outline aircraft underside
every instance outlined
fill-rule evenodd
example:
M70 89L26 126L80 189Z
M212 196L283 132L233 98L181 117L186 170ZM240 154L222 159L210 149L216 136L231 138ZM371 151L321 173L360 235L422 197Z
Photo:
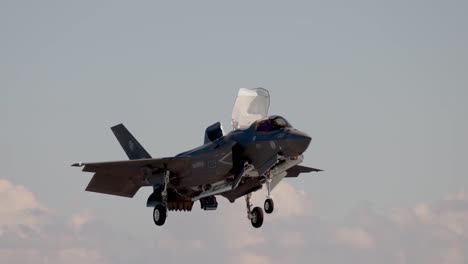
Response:
M238 185L233 187L233 179L228 179L213 183L206 183L205 185L190 187L190 191L184 190L183 194L175 188L164 188L164 186L170 186L170 172L166 173L168 184L163 184L155 187L153 194L148 198L147 207L154 207L153 219L156 225L163 225L168 214L160 211L162 210L173 211L191 211L196 201L200 201L200 208L204 210L216 210L218 204L216 198L217 194L223 196L233 203L239 197L245 196L247 212L247 217L251 222L254 227L260 227L263 222L263 210L259 207L252 208L251 197L251 193L260 189L265 183L267 190L267 196L264 205L264 210L267 214L271 214L274 209L274 203L271 194L271 192L276 186L287 174L288 169L292 168L303 161L303 155L292 158L278 157L277 161L264 173L260 175L257 169L251 164L246 163L244 166L244 172Z

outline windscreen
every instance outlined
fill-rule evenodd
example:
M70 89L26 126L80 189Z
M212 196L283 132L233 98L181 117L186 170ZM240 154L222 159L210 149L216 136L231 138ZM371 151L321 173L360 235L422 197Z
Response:
M266 89L260 88L240 88L239 92L234 105L232 113L232 123L233 129L243 129L248 127L257 120L262 119L268 116L268 111L270 102L269 93Z

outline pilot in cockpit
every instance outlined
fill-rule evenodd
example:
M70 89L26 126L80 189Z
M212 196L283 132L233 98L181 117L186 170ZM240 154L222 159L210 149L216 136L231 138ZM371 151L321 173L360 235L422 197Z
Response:
M270 125L270 120L268 119L261 121L258 122L257 128L256 130L260 132L267 132L272 130L271 123Z
M267 119L259 121L257 125L257 129L256 130L260 132L267 132L275 130L277 130L288 127L292 126L283 118L279 116L274 116Z

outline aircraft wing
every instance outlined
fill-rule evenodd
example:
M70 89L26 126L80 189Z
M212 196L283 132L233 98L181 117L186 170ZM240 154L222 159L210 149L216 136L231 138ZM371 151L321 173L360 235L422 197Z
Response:
M297 165L287 170L287 175L284 177L297 177L302 173L317 172L324 171L319 169L307 167L305 166Z
M128 197L133 197L139 189L140 187L150 185L148 181L149 179L143 175L143 170L147 168L154 171L166 169L170 171L172 175L179 176L188 171L190 167L189 159L184 157L172 157L172 158L146 159L117 161L88 163L76 163L71 166L82 167L84 172L96 172L87 187L86 191L96 192L113 195ZM162 177L163 173L153 173L150 177Z

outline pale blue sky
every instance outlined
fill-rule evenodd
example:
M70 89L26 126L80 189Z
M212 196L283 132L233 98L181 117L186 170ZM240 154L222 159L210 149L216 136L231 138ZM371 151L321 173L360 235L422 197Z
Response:
M378 208L405 207L421 202L434 202L468 187L468 179L465 166L468 155L468 73L468 1L240 1L232 2L208 1L176 2L144 1L0 1L0 78L2 178L26 187L44 204L64 218L80 209L98 212L96 217L117 228L124 229L131 225L137 240L153 228L150 209L144 207L150 189L141 190L133 200L83 192L91 176L69 166L72 162L124 159L125 155L108 127L123 122L153 156L170 156L201 144L205 127L220 119L228 130L232 105L239 87L263 87L270 90L271 98L270 114L282 114L296 127L312 135L313 141L305 156L305 165L326 169L324 173L288 180L291 185L305 192L313 203L314 215L323 221L337 221L358 205L369 202ZM172 214L168 221L184 221L203 228L219 220L196 210L190 214ZM244 209L230 208L241 215L247 231L250 224L244 218ZM163 228L168 233L177 228L174 224Z

